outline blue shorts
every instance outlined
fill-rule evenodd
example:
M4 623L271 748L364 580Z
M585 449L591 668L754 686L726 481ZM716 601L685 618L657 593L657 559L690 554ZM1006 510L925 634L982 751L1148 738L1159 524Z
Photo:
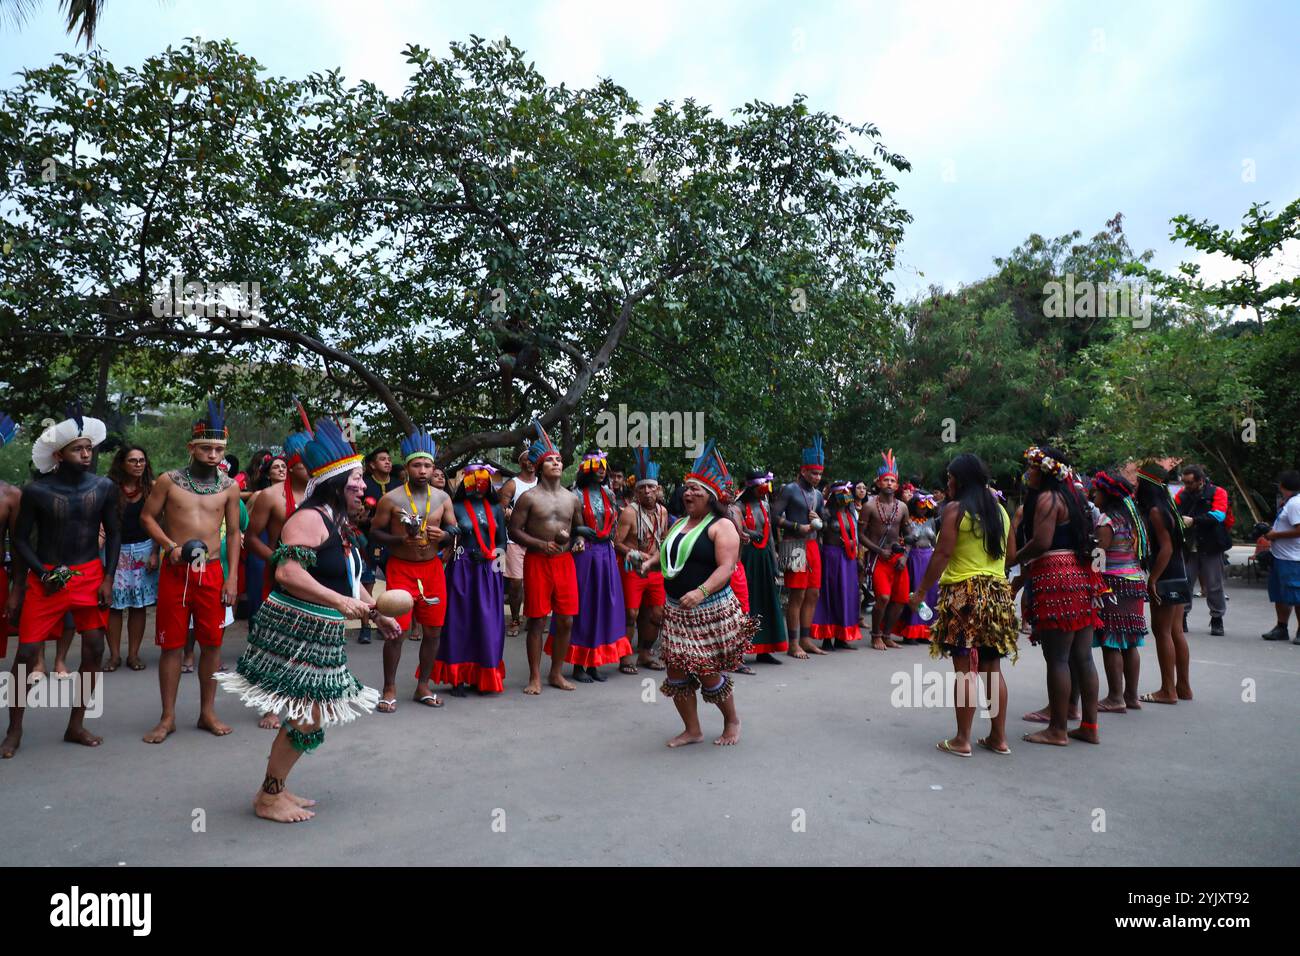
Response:
M1279 559L1274 557L1268 580L1268 592L1269 600L1274 603L1295 606L1300 606L1300 561Z

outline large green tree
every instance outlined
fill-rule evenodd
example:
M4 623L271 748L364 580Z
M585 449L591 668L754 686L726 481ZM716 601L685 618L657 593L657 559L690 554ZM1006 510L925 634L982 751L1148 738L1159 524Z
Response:
M825 349L808 330L811 324L841 343L862 335L893 295L886 277L908 216L896 203L890 173L908 165L879 144L879 131L810 110L801 98L785 106L752 102L727 119L690 100L644 112L626 91L608 79L586 90L550 85L510 42L472 39L439 58L414 45L405 52L413 74L400 97L328 72L296 81L270 77L230 43L187 43L123 70L93 52L28 72L0 98L0 147L4 160L0 362L13 371L0 398L22 408L89 391L106 406L110 370L119 362L182 401L216 389L244 407L275 413L297 393L313 406L390 419L398 432L422 422L447 435L443 458L518 442L534 414L576 440L578 428L653 355L671 368L714 369L725 386L742 379L753 358L794 362L816 375ZM198 283L257 283L261 307L252 317L155 315L156 286L175 277ZM73 355L74 378L50 379L51 358ZM680 401L670 382L645 400L671 410ZM813 384L787 397L824 403L825 389ZM203 298L198 286L182 297L191 304Z

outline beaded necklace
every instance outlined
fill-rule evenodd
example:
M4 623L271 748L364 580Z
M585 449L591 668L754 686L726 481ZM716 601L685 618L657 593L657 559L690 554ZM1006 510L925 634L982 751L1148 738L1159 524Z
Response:
M760 510L764 519L763 540L753 545L757 549L762 550L766 548L769 542L771 526L770 518L766 502L760 502ZM745 502L744 522L747 529L753 531L756 527L756 521L753 515L751 503Z
M611 503L604 488L600 487L601 500L603 505L602 526L598 527L591 501L588 488L582 488L584 518L587 525L595 530L602 539L608 537L612 529L616 517Z
M202 495L210 495L219 493L225 490L228 480L218 469L211 480L203 481L195 478L191 471L190 466L173 472L174 479L178 485L195 494Z
M657 548L662 539L665 529L666 519L661 517L658 504L655 505L655 513L653 518L648 518L639 502L633 502L637 519L637 536L638 550L644 550L648 536L653 546Z
M685 526L690 519L685 517L678 520L668 532L661 546L661 564L664 578L670 580L674 578L683 570L699 536L715 518L711 513L706 515L701 522L688 532L685 531ZM674 546L679 540L680 544L676 550L676 560L673 556Z
M416 538L425 538L428 517L431 509L431 493L427 486L425 492L424 512L421 518L419 527ZM416 505L408 481L404 485L405 493L411 508L412 517L419 516L419 510Z
M856 526L856 520L850 517L847 529L845 522L845 510L840 508L837 512L837 518L841 539L846 555L849 559L856 559L857 555Z
M492 559L495 554L496 525L491 505L484 500L485 519L488 529L488 537L485 543L480 527L473 500L467 498L465 504L472 527L481 552L485 559Z

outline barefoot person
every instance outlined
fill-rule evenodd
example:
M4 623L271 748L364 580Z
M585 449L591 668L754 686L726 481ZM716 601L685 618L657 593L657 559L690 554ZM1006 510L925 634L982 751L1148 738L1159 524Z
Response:
M418 429L403 440L399 448L406 468L406 482L380 499L371 524L370 539L388 550L385 572L386 588L409 591L415 600L412 611L396 618L404 631L415 622L420 626L420 650L414 701L429 707L442 707L444 702L431 690L429 683L447 610L446 574L439 553L445 527L456 525L450 496L430 483L435 470L436 442L424 429ZM384 685L378 709L383 713L394 713L397 706L397 676L403 641L385 641L383 652Z
M117 451L107 476L117 484L122 541L113 587L111 607L108 618L107 641L109 659L103 668L107 672L116 671L121 665L121 635L124 617L127 625L128 637L127 666L134 671L144 671L146 664L140 659L147 609L157 603L159 560L159 550L139 521L143 507L152 489L154 478L145 450L138 445L128 444Z
M1129 709L1142 709L1138 697L1138 682L1140 670L1140 649L1147 631L1145 611L1146 577L1141 565L1149 558L1146 530L1138 512L1131 484L1117 471L1102 471L1094 475L1091 484L1092 497L1102 517L1096 528L1097 542L1106 554L1102 571L1103 594L1100 612L1102 627L1097 630L1093 645L1101 648L1108 689L1108 695L1099 701L1098 711L1124 713Z
M879 650L901 647L891 635L907 601L910 589L907 566L907 549L902 540L903 522L908 513L907 506L897 498L898 475L896 462L891 449L882 455L883 463L878 469L876 484L877 493L862 510L859 519L864 528L864 544L872 563L872 585L874 597L872 616L872 648Z
M1138 699L1143 703L1177 704L1179 700L1191 700L1193 696L1190 684L1190 652L1183 628L1183 612L1191 597L1191 588L1183 558L1184 544L1184 526L1168 488L1166 470L1153 463L1139 467L1136 494L1138 507L1146 522L1152 556L1148 576L1148 594L1151 604L1151 628L1156 646L1161 685L1159 690L1143 694Z
M451 564L447 574L447 611L431 679L437 684L451 684L453 696L464 697L464 687L472 687L480 694L501 692L504 688L504 662L505 626L502 611L504 596L503 570L506 541L506 521L492 482L497 469L478 458L466 464L452 499L457 528Z
M657 501L659 464L651 460L649 450L642 445L635 448L636 463L634 501L621 512L614 536L614 547L622 568L621 574L626 616L626 630L629 635L636 629L638 650L635 656L630 653L620 662L620 672L635 675L640 667L658 671L665 667L651 655L662 624L666 595L662 573L657 570L642 576L638 570L660 546L668 527L667 509Z
M4 559L14 551L14 535L21 497L20 488L0 479L0 601L4 601L0 608L0 662L8 655L8 638L17 634L17 603L22 590L17 573L11 576L7 571ZM18 429L16 424L6 413L0 412L0 449L14 441Z
M523 625L522 610L524 595L523 569L525 549L518 543L510 541L507 546L505 572L508 599L511 615L508 635L515 636ZM505 482L500 491L500 498L505 504L504 513L508 523L520 497L537 485L536 463L529 457L529 450L525 449L518 456L519 474Z
M740 561L744 568L750 597L750 612L759 624L751 645L758 663L781 665L781 661L773 655L788 650L787 628L777 584L776 542L771 532L772 522L767 500L772 490L773 473L765 469L752 469L748 475L738 501L742 527Z
M989 703L990 733L975 743L997 755L1010 755L1005 733L1008 698L1000 664L1003 657L1017 658L1017 628L1012 591L1006 577L1006 564L1014 559L1008 515L988 487L989 471L976 455L963 452L948 464L947 497L952 503L942 510L937 546L907 603L918 612L936 582L938 594L931 631L931 657L949 656L959 677L955 689L957 734L936 744L939 750L962 757L971 757L971 730L979 697L975 672L982 674Z
M191 621L200 652L199 669L201 702L198 726L219 737L231 733L231 728L216 717L214 676L218 670L227 608L234 605L237 595L237 574L224 575L219 559L223 519L230 530L240 527L240 487L218 467L224 456L230 430L225 425L224 403L208 401L207 417L195 423L188 445L191 460L186 467L165 473L155 483L141 513L141 524L158 546L162 556L156 616L156 643L162 650L158 669L163 713L158 724L143 738L146 743L161 744L176 728L176 702L181 672L181 659ZM237 569L242 536L233 531L225 537L226 565Z
M66 420L46 428L33 445L32 461L40 476L22 489L12 543L27 572L24 578L15 573L19 614L19 645L11 670L15 704L10 706L8 732L0 746L0 758L12 758L21 743L27 679L42 652L44 641L60 636L66 614L71 614L76 630L82 634L80 686L64 737L66 741L97 747L103 740L84 728L85 700L95 691L103 653L107 614L120 546L120 521L115 483L90 472L93 449L105 440L106 430L103 421L82 415L78 405ZM100 559L99 534L101 524L105 531L104 558Z
M598 671L601 666L616 662L634 653L627 636L626 614L618 559L611 540L618 520L615 498L605 486L608 458L603 450L593 447L588 449L580 463L573 493L577 501L577 519L574 526L573 564L578 587L579 610L573 621L565 660L573 666L572 677L580 683L604 682L606 678ZM554 618L545 651L550 654L558 625Z
M1017 559L1026 569L1028 595L1027 619L1032 628L1031 641L1042 646L1047 669L1049 723L1044 730L1022 736L1027 742L1065 746L1071 738L1099 744L1097 720L1098 678L1092 654L1093 628L1101 622L1095 604L1101 584L1092 569L1093 520L1089 506L1075 486L1068 460L1054 447L1031 446L1025 453L1027 493L1022 521L1028 529L1028 543L1018 552ZM1080 691L1082 722L1074 731L1067 727L1071 690L1075 683Z
M564 468L563 458L538 420L534 419L533 424L539 436L530 449L530 456L538 470L538 484L519 498L512 513L509 531L510 538L526 549L524 561L524 612L528 620L526 643L530 678L524 689L524 694L537 695L541 693L541 662L544 626L548 615L554 614L557 629L551 639L552 654L548 683L557 688L570 691L576 687L563 677L562 668L568 649L573 618L580 608L573 556L569 549L578 518L578 499L559 484Z
M671 748L703 741L704 737L697 710L696 689L700 688L705 702L717 705L724 718L723 733L713 741L718 745L734 745L740 741L741 725L733 694L734 686L729 675L749 650L756 623L745 615L730 585L739 552L739 537L720 500L727 475L726 466L710 439L685 480L682 498L685 515L672 526L658 552L641 567L647 573L657 566L663 571L668 599L662 636L662 655L668 671L659 691L673 700L685 730L667 742Z
M859 526L852 504L852 484L848 481L840 481L830 486L822 533L822 581L811 627L811 635L816 640L821 640L823 650L858 649L851 643L861 639L859 623L859 593L857 576L859 564Z
M361 584L363 557L347 532L348 515L360 512L365 487L361 467L362 456L354 452L333 420L320 420L303 454L313 476L303 503L286 522L271 561L276 566L275 587L250 624L248 644L234 671L216 676L223 689L238 694L247 706L282 717L253 810L259 817L279 822L299 822L312 818L315 802L289 792L286 780L300 756L321 746L328 726L347 723L374 710L380 692L362 685L347 667L344 620L370 618L389 643L400 643L400 627L394 619L378 614L374 601Z
M254 498L244 539L249 552L257 557L257 566L263 570L256 580L250 578L248 588L259 590L257 608L267 598L274 583L274 567L269 560L274 549L278 546L283 526L305 496L310 476L301 454L312 437L310 431L293 432L285 438L283 466L270 472L280 475L280 480L257 493ZM266 713L260 717L259 728L277 730L280 722L274 713Z
M814 436L812 447L803 449L801 467L797 481L783 487L771 509L771 516L781 535L780 554L785 586L788 598L786 613L787 630L790 638L788 655L805 660L809 654L825 654L812 640L810 632L821 580L821 563L817 535L822 522L818 515L823 505L823 496L819 490L825 459L820 436Z

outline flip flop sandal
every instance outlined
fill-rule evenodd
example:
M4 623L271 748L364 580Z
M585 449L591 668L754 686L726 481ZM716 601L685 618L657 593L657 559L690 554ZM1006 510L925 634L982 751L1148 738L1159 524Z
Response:
M949 739L945 739L936 744L936 749L959 757L968 758L972 756L972 752L960 752L951 748Z
M436 708L444 706L444 702L435 694L420 696L416 702L426 706Z
M637 675L639 672L637 666L629 664L620 664L618 669L621 673L629 675Z
M1025 722L1040 723L1047 724L1051 722L1048 718L1036 713L1027 713L1020 718Z
M1160 699L1155 696L1155 692L1150 692L1139 696L1139 701L1143 703L1151 703L1171 705L1177 704L1177 700L1172 701Z
M643 664L637 664L641 666L653 671L662 671L667 669L660 661L652 659Z
M181 673L186 674L195 672L195 665L192 664L188 665L183 664L181 669Z
M743 663L731 672L744 675L754 675L756 672L746 664Z
M977 740L977 745L995 754L1003 756L1008 756L1012 753L1009 747L1000 750L992 747L987 741L987 738Z
M128 668L134 671L142 671L146 669L147 665L143 661L128 662L127 663Z
M110 662L109 664L105 665L103 669L105 673L109 673L114 672L123 665L120 659L116 662Z
M381 713L391 714L396 712L397 706L397 699L381 699L376 706L376 710Z

